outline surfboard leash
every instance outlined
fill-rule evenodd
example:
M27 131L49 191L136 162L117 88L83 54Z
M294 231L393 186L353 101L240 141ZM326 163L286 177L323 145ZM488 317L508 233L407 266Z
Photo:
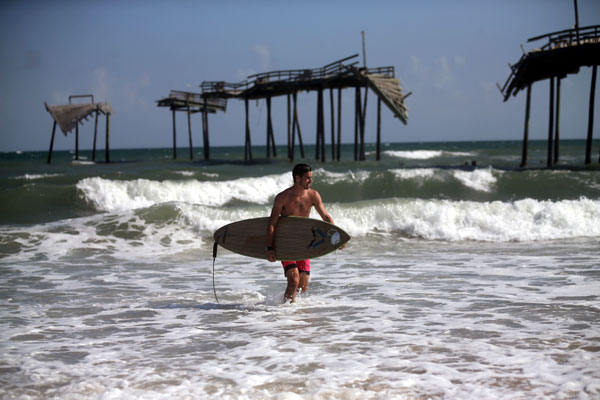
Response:
M217 303L219 303L219 302L216 291L215 282L215 265L217 254L218 243L215 240L213 247L213 261L212 276L213 290L215 298Z

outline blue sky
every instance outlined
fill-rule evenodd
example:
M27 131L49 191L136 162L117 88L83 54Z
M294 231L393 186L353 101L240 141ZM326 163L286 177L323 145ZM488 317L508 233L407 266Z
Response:
M519 60L522 43L526 49L543 44L527 43L527 38L572 27L575 22L573 0L353 1L0 1L0 151L48 150L52 125L51 116L44 110L44 100L51 105L67 104L69 95L93 93L96 101L109 101L115 111L111 118L111 148L164 147L172 146L172 124L170 110L156 107L156 100L167 96L171 89L200 91L198 85L205 80L241 81L249 74L281 69L316 68L355 53L362 53L361 31L365 30L367 66L393 66L404 90L414 92L406 101L410 114L406 127L385 108L383 112L383 141L392 142L522 139L525 97L524 92L504 103L495 83L504 84L509 74L508 64ZM586 134L591 68L586 68L562 81L561 118L561 138L584 138ZM230 99L227 112L209 116L211 145L244 145L244 102ZM530 138L541 139L547 137L548 81L533 85ZM316 92L299 94L300 120L305 143L314 143L316 122ZM266 104L251 102L250 112L253 145L264 145L266 134ZM273 119L277 145L285 145L286 126L285 97L273 99ZM600 1L578 0L580 26L600 24ZM343 91L343 142L353 141L353 91ZM367 114L367 141L375 141L375 96L370 92ZM178 146L187 147L187 120L184 113L177 113ZM80 128L80 148L92 148L93 120ZM55 149L74 149L74 135L56 135ZM201 116L192 116L194 145L199 148L202 142ZM597 109L595 138L599 138L600 114ZM326 127L330 126L326 107Z

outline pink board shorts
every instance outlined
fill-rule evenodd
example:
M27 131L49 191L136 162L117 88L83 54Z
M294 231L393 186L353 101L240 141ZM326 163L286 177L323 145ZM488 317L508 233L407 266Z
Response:
M308 274L309 276L310 274L310 261L311 260L307 259L306 260L292 261L282 261L282 263L284 270L284 275L286 274L288 270L294 268L298 268L299 272L303 272Z

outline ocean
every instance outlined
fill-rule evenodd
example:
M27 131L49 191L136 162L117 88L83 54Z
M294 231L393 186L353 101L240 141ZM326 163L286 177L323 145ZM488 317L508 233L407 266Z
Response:
M367 161L353 162L353 145L344 145L341 162L315 162L313 146L305 146L306 162L313 166L314 183L334 221L353 237L345 249L312 261L310 289L293 304L282 303L286 284L281 264L240 256L220 248L215 262L213 283L212 233L220 226L241 219L268 215L275 195L292 184L291 163L280 146L277 158L266 159L264 147L253 147L253 162L244 162L242 147L212 147L210 162L203 161L200 147L193 162L186 159L187 149L179 149L180 160L173 160L171 149L112 150L110 164L92 162L90 151L81 151L78 162L71 151L54 152L52 165L46 165L47 152L0 152L0 399L495 399L600 399L600 167L584 167L584 141L562 141L559 167L547 170L545 142L530 141L528 169L520 169L521 142L388 143L382 146L382 161L375 161L375 146L367 144ZM593 157L597 162L599 143L595 141Z

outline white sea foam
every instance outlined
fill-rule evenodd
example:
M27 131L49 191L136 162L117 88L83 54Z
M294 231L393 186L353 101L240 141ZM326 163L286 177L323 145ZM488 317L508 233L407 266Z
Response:
M472 189L479 191L489 192L493 190L493 187L497 180L494 174L500 174L503 172L489 168L487 169L479 169L472 171L467 171L457 170L453 171L453 176L466 186Z
M268 204L276 194L290 186L290 174L264 176L257 178L244 178L228 181L199 181L195 180L179 181L156 181L141 179L126 181L112 180L96 177L83 179L76 185L86 200L93 204L97 210L110 212L141 208L168 202L180 202L213 206L221 206L233 201L240 201L257 204Z
M388 156L399 158L419 160L423 160L441 157L443 156L456 157L471 157L475 155L474 153L462 152L454 152L438 150L425 150L399 151L387 150L382 153Z
M462 241L466 240L503 242L512 241L549 240L580 237L600 237L600 201L583 198L578 200L546 201L527 199L511 202L494 201L490 202L458 201L427 199L390 199L365 201L354 203L333 203L326 206L336 222L354 236L361 236L373 232L394 233L435 240ZM118 213L172 202L180 216L177 223L183 222L190 229L209 234L224 224L247 218L267 216L274 195L289 186L289 173L256 178L244 178L236 180L219 182L181 181L150 181L146 180L124 181L109 180L101 178L88 178L79 182L77 186L87 200L100 211ZM492 190L498 172L489 169L470 171L448 171L465 185L481 191ZM423 169L419 170L401 170L394 172L406 179L430 178L437 176L437 171ZM331 174L325 179L353 179L345 174L335 175ZM246 202L243 206L221 207L235 200ZM319 218L313 210L313 217Z
M12 177L11 179L12 179L35 180L63 176L63 174L53 174L46 173L42 174L27 174L19 176Z
M447 170L432 168L416 168L414 169L394 169L390 170L399 180L413 180L423 182L429 180L433 180L442 181L451 177L457 180L465 186L477 191L492 192L497 181L497 177L503 172L490 168L484 169L476 169L471 171L455 170Z
M369 171L363 170L359 170L355 171L349 170L346 172L341 173L328 171L320 168L315 171L314 175L318 177L318 180L328 184L333 184L342 182L351 183L361 183L367 181L371 175Z
M363 235L370 232L399 233L412 237L450 241L493 241L497 242L516 241L549 240L580 237L600 237L600 201L587 199L558 201L558 202L527 199L514 202L486 202L408 199L391 199L357 204L334 204L328 208L337 223L344 228L352 235Z

